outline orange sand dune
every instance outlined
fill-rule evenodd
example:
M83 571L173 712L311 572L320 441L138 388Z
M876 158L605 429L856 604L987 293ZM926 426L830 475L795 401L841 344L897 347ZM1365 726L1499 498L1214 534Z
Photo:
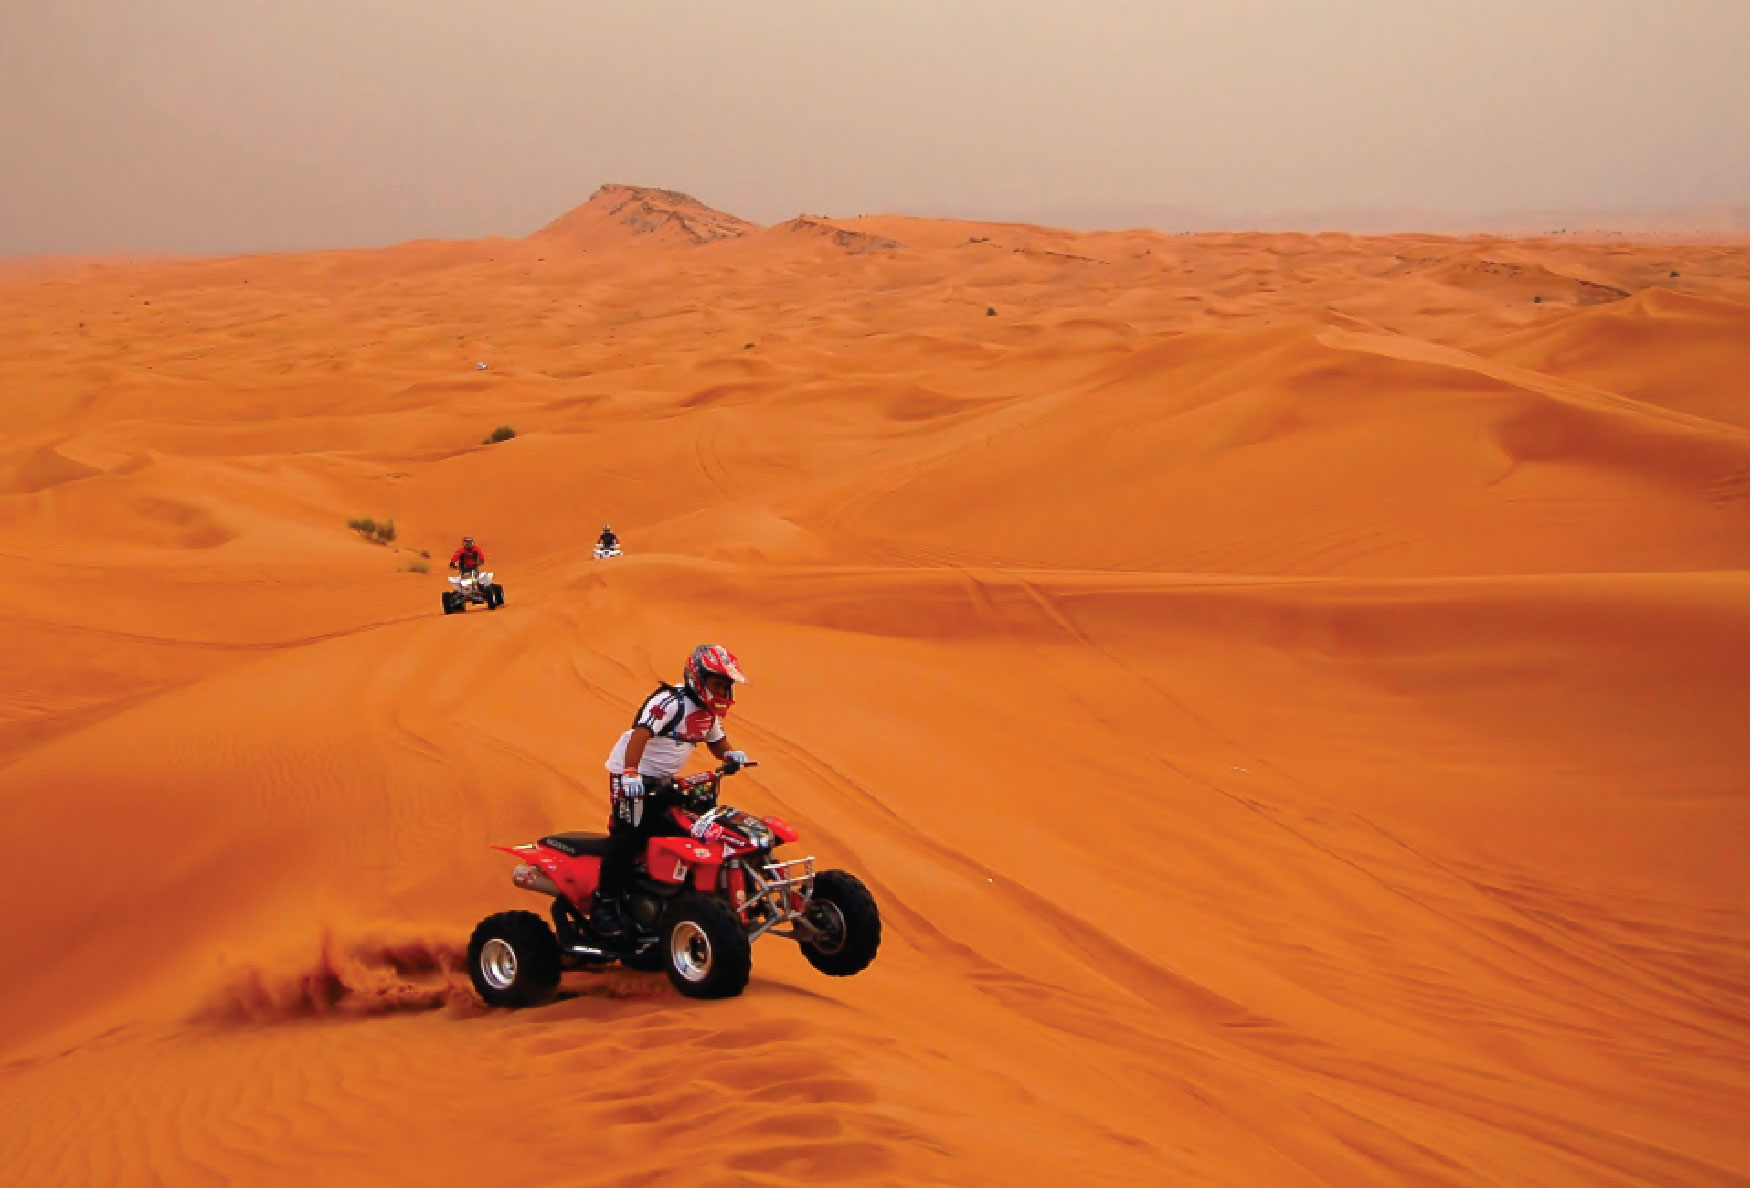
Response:
M1011 224L812 216L761 228L669 191L611 187L530 239L236 259L78 262L0 271L0 619L8 628L0 703L0 1184L1735 1184L1750 1179L1750 875L1750 253L1718 244L1072 232ZM737 780L735 800L794 820L808 849L867 878L887 923L880 959L857 978L824 979L780 939L761 940L747 994L716 1004L679 999L655 973L570 974L556 1004L514 1013L483 1008L459 962L478 918L531 900L488 846L602 821L602 759L636 701L703 639L735 647L752 675L730 730L763 766ZM510 595L501 612L440 615L441 565L463 531L479 536ZM603 520L622 532L629 555L604 566L588 555ZM395 545L365 543L345 523L393 518Z

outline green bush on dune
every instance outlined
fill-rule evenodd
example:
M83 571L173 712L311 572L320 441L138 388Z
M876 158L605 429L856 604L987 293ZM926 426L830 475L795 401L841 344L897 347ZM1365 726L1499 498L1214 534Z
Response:
M379 522L370 517L349 519L346 525L366 539L378 543L387 544L395 540L397 534L395 524L392 519Z
M485 444L496 444L517 436L514 428L508 425L500 425L493 430L489 437L485 440Z

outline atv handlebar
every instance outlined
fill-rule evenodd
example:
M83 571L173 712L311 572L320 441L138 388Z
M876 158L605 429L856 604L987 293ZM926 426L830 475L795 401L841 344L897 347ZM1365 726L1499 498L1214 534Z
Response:
M673 780L671 787L675 793L690 804L698 803L709 804L715 801L717 788L723 778L734 774L746 768L758 766L758 761L750 760L744 764L724 763L713 771L703 772Z

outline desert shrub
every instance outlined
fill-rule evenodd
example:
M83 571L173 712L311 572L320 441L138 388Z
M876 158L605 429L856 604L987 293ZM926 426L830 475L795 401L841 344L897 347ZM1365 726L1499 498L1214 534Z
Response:
M1669 278L1678 278L1681 276L1681 272L1677 270L1671 270L1669 273Z
M484 442L488 444L496 444L516 437L516 432L514 428L508 425L501 425L496 427Z
M1543 299L1544 298L1540 295L1534 297L1534 303L1542 303Z
M406 567L406 572L409 572L421 574L428 573L430 569L428 562L424 560L417 559L410 562Z
M359 534L364 539L375 543L388 544L396 539L396 528L393 520L378 521L371 517L348 519L347 526Z
M997 316L997 310L993 307L987 307L986 314L987 317L993 317Z

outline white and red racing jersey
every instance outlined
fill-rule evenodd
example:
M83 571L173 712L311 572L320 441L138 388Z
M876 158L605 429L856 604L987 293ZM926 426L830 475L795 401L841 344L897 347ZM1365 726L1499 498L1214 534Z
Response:
M646 744L638 769L646 778L669 778L679 771L699 743L714 743L724 739L725 731L719 718L692 698L684 689L665 685L652 694L642 705L635 720L634 728L641 726L651 731L653 736ZM628 729L618 739L604 767L611 773L618 774L624 770L626 750L633 730Z

